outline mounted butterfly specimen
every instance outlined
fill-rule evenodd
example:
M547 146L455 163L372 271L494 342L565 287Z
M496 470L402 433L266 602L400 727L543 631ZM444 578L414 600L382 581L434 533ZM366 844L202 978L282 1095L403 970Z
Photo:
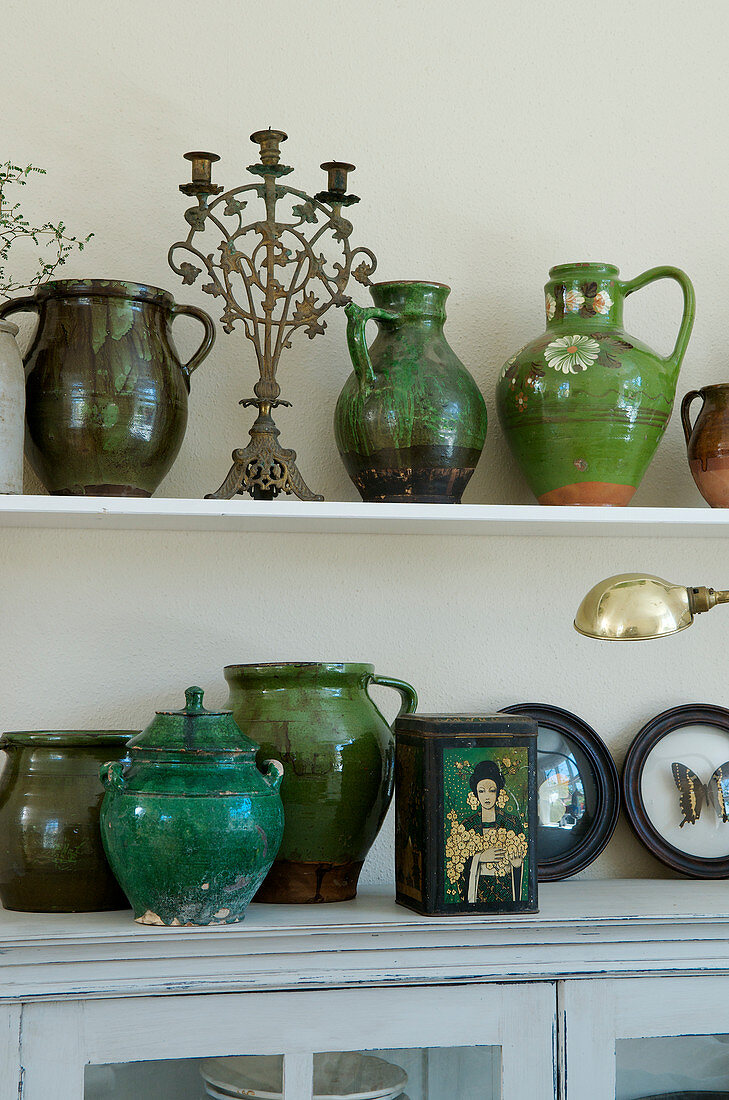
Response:
M724 823L729 822L729 760L716 768L707 784L703 784L694 771L682 763L674 762L671 766L673 777L679 792L680 808L683 815L680 827L687 823L693 825L699 820L704 803L712 805Z

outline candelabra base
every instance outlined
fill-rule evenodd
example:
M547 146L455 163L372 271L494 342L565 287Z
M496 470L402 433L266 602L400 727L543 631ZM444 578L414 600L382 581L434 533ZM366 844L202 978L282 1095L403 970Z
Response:
M296 451L282 448L278 441L279 431L265 406L259 408L259 416L250 431L251 441L247 447L234 450L232 454L233 464L227 476L217 491L206 495L206 499L231 499L236 495L250 494L253 499L272 500L281 493L295 495L298 499L310 501L322 501L325 497L312 492L305 483L296 465Z

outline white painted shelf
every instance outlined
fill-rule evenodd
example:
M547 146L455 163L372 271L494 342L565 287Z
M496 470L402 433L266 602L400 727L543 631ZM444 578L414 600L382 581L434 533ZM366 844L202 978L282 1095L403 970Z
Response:
M539 505L368 504L357 502L303 502L289 499L265 502L240 499L229 501L176 498L86 498L27 495L0 497L0 526L28 528L40 527L109 530L149 530L234 532L373 534L544 536L573 536L726 537L729 533L729 511L707 508L653 508L543 507Z
M361 889L357 900L333 905L251 905L243 923L211 928L155 928L134 924L131 912L50 915L0 911L0 998L28 999L72 995L95 996L189 992L209 992L458 981L513 981L693 973L729 974L729 883L721 881L635 880L571 881L540 885L538 914L492 916L422 917L396 904L392 895L370 888Z

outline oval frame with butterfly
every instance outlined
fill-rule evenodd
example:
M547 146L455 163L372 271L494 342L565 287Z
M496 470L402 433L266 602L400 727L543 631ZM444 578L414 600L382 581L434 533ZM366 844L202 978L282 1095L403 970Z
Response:
M710 704L694 703L671 708L654 717L638 732L628 751L622 773L623 801L631 828L637 837L657 859L669 867L689 877L708 879L729 878L729 856L705 857L682 851L657 830L647 812L643 797L643 772L649 756L663 738L677 730L696 725L708 726L726 733L726 753L720 752L706 775L699 775L681 759L670 762L673 786L672 795L675 799L676 824L680 829L696 824L702 815L715 815L717 824L727 829L727 847L729 851L729 709Z

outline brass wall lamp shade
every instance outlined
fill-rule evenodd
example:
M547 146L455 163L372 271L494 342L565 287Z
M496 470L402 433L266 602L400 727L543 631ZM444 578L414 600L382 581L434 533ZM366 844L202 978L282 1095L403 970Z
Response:
M600 640L646 640L671 635L690 626L696 614L708 611L717 604L729 602L729 591L719 591L701 586L690 588L673 584L650 574L625 573L613 576L601 581L590 590L581 602L574 620L574 628L583 635Z

